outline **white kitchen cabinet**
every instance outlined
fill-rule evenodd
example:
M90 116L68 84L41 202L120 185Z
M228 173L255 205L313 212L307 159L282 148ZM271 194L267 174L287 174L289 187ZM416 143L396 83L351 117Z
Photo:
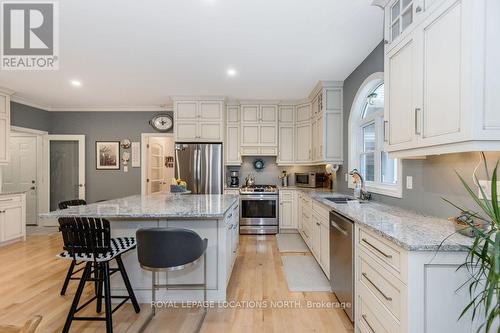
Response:
M26 204L25 193L21 194L5 195L0 195L0 244L6 244L18 239L25 239L26 235L26 221L25 210Z
M319 259L320 265L328 278L330 278L330 239L329 220L321 220L320 233L320 257Z
M472 322L469 314L459 320L460 313L470 300L468 288L460 288L470 275L462 265L466 257L466 252L428 251L408 251L368 229L355 225L354 253L355 289L355 327L361 332L380 332L413 333L427 332L431 333L450 332L464 333L476 331L478 322Z
M396 41L386 46L385 72L386 98L384 119L389 122L385 148L393 157L406 158L429 155L473 151L497 151L500 140L500 118L498 111L498 89L500 82L497 75L491 74L500 69L497 60L500 56L500 46L497 41L498 35L492 32L500 30L500 4L496 1L452 0L437 0L424 2L415 0L415 5L421 9L415 13L414 22ZM390 28L386 21L386 32Z
M241 149L241 155L259 155L276 156L278 153L278 105L247 105L241 105L241 137L240 141Z
M312 136L311 131L311 125L308 121L304 123L298 124L296 125L295 144L295 163L309 163L311 160L311 140Z
M279 126L279 140L278 144L279 150L277 160L277 165L289 165L294 164L295 160L294 155L294 134L295 130L293 125L291 126Z
M278 116L279 121L279 125L292 125L294 124L295 112L295 107L292 105L280 105L279 108L279 118Z
M226 165L241 165L240 146L240 129L239 124L234 125L228 123L226 131L226 141L225 145L226 157Z
M229 283L234 264L237 257L237 252L239 244L239 205L235 204L230 210L225 217L225 221L226 231L225 235L226 267L226 277L227 279L226 284Z
M9 143L10 141L10 95L0 91L0 165L4 165L8 163L10 159Z
M241 105L241 121L244 123L258 123L260 120L260 106L258 105Z
M212 100L180 100L174 99L174 131L176 141L209 142L224 142L224 101L216 99Z
M235 124L240 123L240 106L238 105L227 105L227 112L226 119L228 124L230 123Z
M295 118L297 123L309 121L311 118L311 104L309 103L304 103L306 104L301 104L296 106L296 113L295 111L296 116Z
M295 202L296 202L295 197L295 190L285 190L281 189L279 192L279 227L280 231L290 229L297 229L296 209Z
M317 215L317 214L313 212L312 217L312 235L311 250L314 256L319 263L320 261L320 257L321 243L320 245L321 239L321 224L320 219Z

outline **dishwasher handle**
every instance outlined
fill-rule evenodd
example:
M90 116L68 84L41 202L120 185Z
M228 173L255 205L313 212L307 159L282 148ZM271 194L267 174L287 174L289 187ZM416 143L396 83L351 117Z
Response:
M334 228L338 230L340 232L345 236L348 236L348 232L340 227L338 224L333 221L330 221L330 225Z

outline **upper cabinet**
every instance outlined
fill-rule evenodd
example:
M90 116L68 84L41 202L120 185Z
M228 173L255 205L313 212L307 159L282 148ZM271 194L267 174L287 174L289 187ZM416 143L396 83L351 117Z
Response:
M386 149L392 156L400 158L469 151L497 151L500 138L499 94L500 82L499 76L500 66L496 59L500 59L500 47L497 40L500 29L500 5L498 1L457 0L409 1L411 0L390 1L385 9L386 27L385 84L386 89L385 108L386 131L385 136Z
M207 142L222 142L224 139L224 99L205 100L187 99L174 99L174 118L175 116L174 127L175 137L176 141Z
M0 165L4 165L8 163L10 159L9 147L10 127L10 94L5 93L0 90Z
M240 155L247 155L276 156L278 153L278 105L256 104L241 104L241 139L240 141L241 149Z
M241 165L240 140L240 105L227 105L227 112L226 117L227 121L226 130L225 151L226 161L226 165Z

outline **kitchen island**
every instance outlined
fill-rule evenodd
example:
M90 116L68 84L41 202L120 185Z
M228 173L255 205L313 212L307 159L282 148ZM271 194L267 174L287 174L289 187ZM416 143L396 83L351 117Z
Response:
M81 206L74 206L67 209L41 214L39 218L48 219L55 219L61 217L85 217L104 218L109 220L111 224L111 237L135 236L137 229L148 227L172 227L193 230L203 238L208 238L207 259L207 299L211 301L226 301L226 287L229 280L236 255L238 243L239 206L238 196L232 195L189 195L167 194L138 195ZM151 272L142 269L139 264L135 250L129 252L122 256L128 274L139 302L146 303L151 302ZM180 283L187 284L202 283L203 265L201 264L179 271L164 273L159 273L159 283ZM199 301L203 299L203 290L157 290L157 301ZM117 294L124 294L126 290L120 276L114 275L111 282L112 290Z

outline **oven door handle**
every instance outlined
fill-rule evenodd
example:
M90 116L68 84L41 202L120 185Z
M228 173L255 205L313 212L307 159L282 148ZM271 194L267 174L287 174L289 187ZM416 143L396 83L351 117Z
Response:
M243 195L245 196L240 196L241 200L241 201L250 200L268 201L277 201L277 197L275 196L259 196Z

